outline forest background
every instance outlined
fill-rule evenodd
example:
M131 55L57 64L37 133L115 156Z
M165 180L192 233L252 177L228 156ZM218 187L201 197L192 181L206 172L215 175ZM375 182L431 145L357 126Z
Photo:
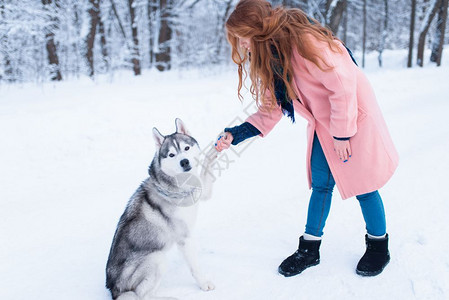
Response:
M144 70L156 69L163 72L172 69L208 68L214 65L231 65L229 45L226 41L224 26L226 18L239 0L40 0L0 0L0 84L11 82L42 82L87 76L94 78L99 74L113 74L119 70L130 69L136 77ZM408 49L408 54L404 54L404 67L422 66L429 61L422 59L426 46L432 50L430 61L440 66L443 46L449 42L446 31L448 0L272 0L272 4L300 8L327 26L361 58L359 65L365 67L365 53L378 51L378 64L382 66L382 55L385 49Z

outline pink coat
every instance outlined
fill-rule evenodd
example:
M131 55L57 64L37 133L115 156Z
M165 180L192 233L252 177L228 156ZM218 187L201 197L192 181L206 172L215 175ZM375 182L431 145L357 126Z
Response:
M339 191L342 198L345 199L377 190L384 186L391 177L398 165L399 157L391 138L371 86L364 74L352 61L344 46L339 43L342 53L335 53L325 44L315 40L315 44L322 50L324 60L334 68L330 71L322 71L315 64L299 55L295 49L292 60L294 71L293 87L301 102L294 101L295 113L300 115L308 121L307 135L308 142L306 163L308 176L309 188L311 188L311 154L314 132L316 132ZM282 117L282 110L278 107L270 111L261 108L246 120L258 129L263 137L267 135ZM350 137L352 157L345 163L340 160L333 149L333 137Z

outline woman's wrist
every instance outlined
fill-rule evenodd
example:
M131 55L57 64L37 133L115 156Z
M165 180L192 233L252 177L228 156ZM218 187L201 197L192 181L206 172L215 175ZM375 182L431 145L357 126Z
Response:
M245 122L240 125L229 128L225 128L223 132L227 132L231 134L233 138L232 143L232 145L236 145L241 142L247 139L261 134L261 132L249 122Z

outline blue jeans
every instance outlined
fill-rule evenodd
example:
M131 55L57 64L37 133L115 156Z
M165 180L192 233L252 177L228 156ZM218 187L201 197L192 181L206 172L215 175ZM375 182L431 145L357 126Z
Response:
M323 229L330 210L332 194L335 183L333 176L330 170L321 146L316 134L313 143L311 162L312 182L312 193L309 204L306 228L305 232L311 235L321 237L323 234ZM386 224L383 203L378 191L374 191L366 194L355 196L360 204L362 212L366 225L366 229L369 234L376 236L380 236L386 234Z

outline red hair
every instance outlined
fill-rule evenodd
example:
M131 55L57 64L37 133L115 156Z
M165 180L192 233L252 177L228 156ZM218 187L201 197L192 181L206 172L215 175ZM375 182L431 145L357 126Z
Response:
M277 104L274 92L274 74L273 65L280 64L283 70L283 74L276 74L283 78L290 99L298 98L292 87L291 80L293 75L293 71L291 62L294 46L301 56L317 65L322 71L331 67L321 58L319 50L311 43L310 34L319 41L326 42L333 51L339 51L336 45L331 31L321 25L318 21L311 19L300 9L290 9L279 7L273 9L270 3L264 0L241 0L226 21L227 38L232 47L232 59L238 66L239 81L238 90L238 97L242 99L240 92L243 81L243 74L248 75L245 65L249 60L251 85L250 91L257 104L267 104L272 107ZM250 49L251 57L246 49L242 49L239 44L239 37L250 38L251 42ZM271 96L269 100L265 96L265 90L269 90ZM274 47L280 55L273 53Z

